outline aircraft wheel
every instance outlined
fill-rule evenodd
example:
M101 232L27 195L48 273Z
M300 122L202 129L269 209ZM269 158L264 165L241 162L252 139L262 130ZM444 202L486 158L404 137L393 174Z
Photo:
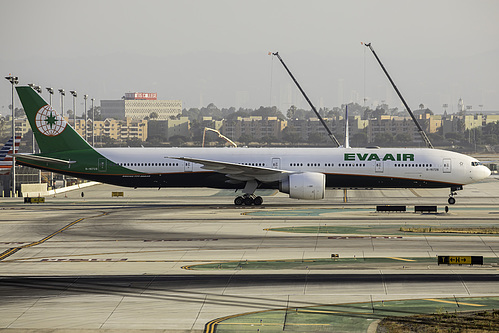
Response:
M262 197L258 196L254 199L254 205L258 206L262 204L263 202L263 201Z
M246 206L250 206L252 205L254 201L253 198L252 198L248 196L249 197L245 197L244 199L244 203Z
M234 204L238 206L243 204L244 202L244 201L243 197L239 196L234 199Z
M448 203L451 205L455 204L456 200L454 199L456 198L450 197L449 196Z

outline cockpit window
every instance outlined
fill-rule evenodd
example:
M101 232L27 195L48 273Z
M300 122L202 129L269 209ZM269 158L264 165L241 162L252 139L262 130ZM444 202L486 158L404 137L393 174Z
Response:
M477 166L482 165L482 163L477 161L475 162L471 162L472 167L473 166Z

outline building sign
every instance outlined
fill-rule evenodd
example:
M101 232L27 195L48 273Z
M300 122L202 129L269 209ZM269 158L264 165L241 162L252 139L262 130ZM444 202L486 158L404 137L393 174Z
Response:
M125 93L125 99L128 100L157 100L157 93L140 93L134 92L136 93Z

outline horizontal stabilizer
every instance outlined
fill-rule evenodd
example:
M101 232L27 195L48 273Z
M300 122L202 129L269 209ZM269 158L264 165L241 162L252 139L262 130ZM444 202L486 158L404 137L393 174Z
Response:
M46 162L64 164L68 165L71 164L76 163L76 161L70 161L64 160L48 157L38 155L24 154L16 154L12 156L14 156L22 161L23 160L41 162Z

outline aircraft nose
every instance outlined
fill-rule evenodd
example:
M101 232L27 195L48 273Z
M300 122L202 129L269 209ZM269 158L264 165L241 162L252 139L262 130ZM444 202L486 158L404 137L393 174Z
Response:
M482 170L483 176L482 178L486 178L490 176L491 174L491 172L489 168L485 166L482 166Z

